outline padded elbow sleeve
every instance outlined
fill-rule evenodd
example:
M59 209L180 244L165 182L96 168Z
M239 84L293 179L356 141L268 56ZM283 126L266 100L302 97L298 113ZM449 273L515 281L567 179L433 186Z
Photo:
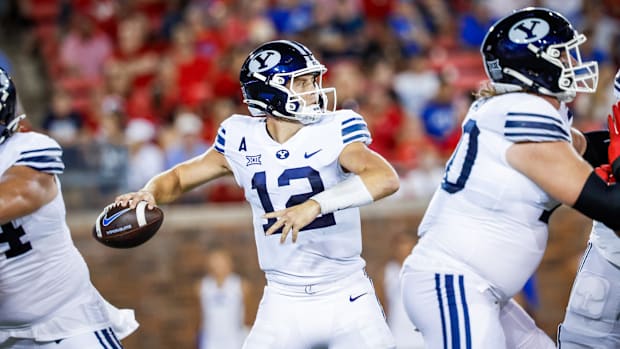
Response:
M608 163L608 147L610 143L609 132L606 130L602 131L595 131L583 133L587 143L585 153L584 151L583 158L593 167L597 167L603 164Z
M592 172L586 181L578 198L573 207L580 212L591 218L603 223L613 230L620 230L620 185L613 185L609 186L597 176L595 172Z

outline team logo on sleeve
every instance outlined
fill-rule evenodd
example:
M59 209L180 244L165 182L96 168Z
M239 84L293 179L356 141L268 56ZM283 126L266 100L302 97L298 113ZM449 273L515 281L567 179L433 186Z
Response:
M246 156L247 162L246 166L255 165L261 165L261 154L257 155Z

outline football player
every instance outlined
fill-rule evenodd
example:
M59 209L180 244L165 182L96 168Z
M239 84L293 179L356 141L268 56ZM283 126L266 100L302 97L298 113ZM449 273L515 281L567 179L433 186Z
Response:
M558 348L565 349L599 348L604 349L620 348L620 237L612 230L600 222L594 221L588 244L579 267L572 289L564 320L558 329ZM614 92L617 104L613 107L609 125L609 135L612 143L608 150L606 144L599 153L611 154L610 160L614 159L614 154L620 150L620 71L615 75ZM616 186L615 179L612 174L607 182L611 185ZM607 174L611 173L611 166L602 167L608 169Z
M232 175L243 190L253 212L254 231L260 266L265 273L267 283L255 322L244 345L246 349L308 348L326 346L333 349L348 348L394 348L395 344L370 281L364 272L365 262L361 256L361 235L359 207L394 193L399 188L399 179L394 169L379 155L368 148L371 137L363 117L351 110L336 110L336 90L322 87L322 79L326 69L303 44L294 41L284 40L265 43L251 52L241 67L240 78L244 99L252 116L234 115L222 122L212 148L203 154L152 178L141 191L117 196L117 202L133 205L144 199L151 205L171 202L192 188L224 175Z
M247 333L244 323L246 293L250 290L246 280L234 271L233 255L227 249L221 246L216 246L209 249L206 259L207 274L199 281L198 291L201 307L201 323L199 349L217 349L221 348L240 349Z
M120 340L134 331L138 326L132 310L120 310L112 306L100 295L91 282L87 265L73 243L65 218L66 213L58 175L63 172L62 149L55 140L35 132L17 132L20 120L26 116L16 112L17 97L15 85L5 70L0 68L0 196L0 348L49 348L70 349L93 348L122 348Z
M401 270L403 300L410 319L422 333L427 347L435 348L555 348L555 342L538 328L532 319L512 298L520 290L539 265L547 244L549 215L561 202L615 229L620 228L620 187L608 187L572 145L572 116L565 104L579 93L594 93L598 80L597 62L583 62L578 47L586 40L560 13L544 8L525 8L514 12L496 22L489 30L481 46L482 58L490 83L481 89L462 124L462 137L446 166L443 181L435 193L418 229L420 238Z

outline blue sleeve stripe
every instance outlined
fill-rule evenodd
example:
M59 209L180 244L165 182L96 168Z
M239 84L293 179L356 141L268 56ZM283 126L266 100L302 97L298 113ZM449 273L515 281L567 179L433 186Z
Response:
M367 129L367 127L365 123L357 123L359 124L354 124L345 128L342 129L342 137L348 136L349 135L354 132L359 131L366 131Z
M518 121L536 121L541 122L552 123L559 126L559 127L564 128L564 124L561 119L552 116L546 115L541 115L529 113L509 113L505 120Z
M553 124L554 124L563 129L564 129L564 125L562 121L559 119L551 117L545 116L520 115L513 115L511 116L507 116L506 119L508 121L520 121L541 122Z
M364 143L368 143L369 142L371 138L369 133L359 133L361 134L354 135L350 137L343 140L343 143L346 144L353 142L353 141L361 139Z
M342 125L343 126L353 121L358 120L362 120L363 122L363 118L362 118L358 116L354 117L353 117L346 120L341 123Z
M51 166L41 167L33 166L29 165L28 167L29 167L37 171L54 174L62 174L64 170L64 166L60 167Z
M48 148L44 148L32 150L25 151L21 152L22 155L25 154L33 153L38 152L44 152L51 151L58 152L62 153L62 149L58 147L50 147Z
M62 162L61 158L59 156L41 155L39 156L35 156L19 158L16 162Z
M616 79L614 83L614 87L616 91L620 91L620 79Z
M216 138L216 143L222 147L226 146L225 145L225 138L218 134Z
M545 122L531 121L522 121L508 120L504 123L506 128L519 128L539 130L545 130L554 131L553 133L558 132L568 137L569 135L567 131L560 127L554 124L550 124Z
M563 137L558 135L548 134L543 134L523 132L518 132L508 133L508 131L505 135L509 140L517 142L520 141L556 141L560 140L567 141L571 140L567 137Z
M223 154L225 153L224 149L222 148L217 145L214 146L214 147L216 150L217 151Z

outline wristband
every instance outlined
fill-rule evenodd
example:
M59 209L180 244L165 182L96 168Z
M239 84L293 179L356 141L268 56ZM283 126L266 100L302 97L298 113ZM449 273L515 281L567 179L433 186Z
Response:
M309 198L315 201L320 205L322 214L330 213L348 208L361 206L372 203L374 200L372 196L361 179L359 175L354 175L349 178L326 190Z
M614 230L620 230L620 215L617 214L620 212L620 186L616 185L609 185L599 178L595 172L592 172L586 181L578 198L572 207L583 214L606 225Z

